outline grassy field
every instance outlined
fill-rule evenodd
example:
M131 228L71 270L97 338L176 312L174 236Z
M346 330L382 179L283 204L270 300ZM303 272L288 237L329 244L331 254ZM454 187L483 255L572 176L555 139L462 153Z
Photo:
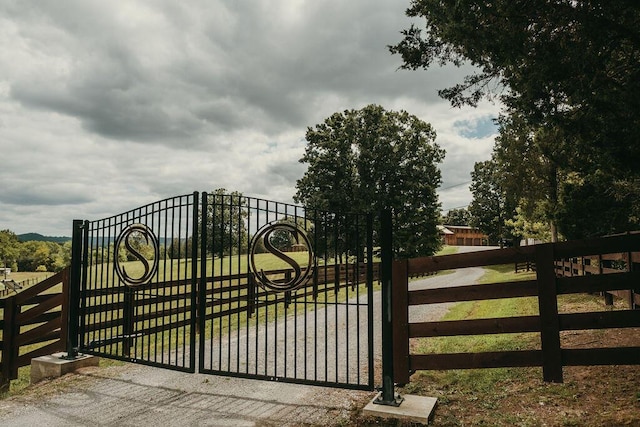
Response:
M26 281L30 284L34 284L39 282L51 276L56 273L48 272L12 272L6 277L19 283ZM0 275L0 279L4 279L4 275Z

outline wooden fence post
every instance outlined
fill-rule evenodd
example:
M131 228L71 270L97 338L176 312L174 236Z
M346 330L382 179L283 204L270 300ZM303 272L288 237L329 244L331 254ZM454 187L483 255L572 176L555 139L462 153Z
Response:
M408 311L408 264L407 260L393 261L392 284L392 320L394 363L394 382L401 386L409 383L410 372L409 359Z
M556 277L554 269L554 243L536 245L535 255L535 259L537 267L538 297L541 327L541 341L543 357L543 377L545 382L555 382L559 383L563 382L562 359L559 330L559 323L557 301L557 296Z
M3 317L4 323L2 341L2 368L0 372L0 392L8 392L11 379L15 379L13 374L14 370L13 368L19 353L19 348L16 344L16 336L18 333L16 320L18 312L16 301L16 295L4 299L4 306Z

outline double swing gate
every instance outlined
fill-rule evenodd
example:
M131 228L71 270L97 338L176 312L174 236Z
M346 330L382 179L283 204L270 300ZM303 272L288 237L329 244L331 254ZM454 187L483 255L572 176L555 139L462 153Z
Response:
M373 284L379 265L373 262L373 228L371 216L325 212L233 194L195 193L163 200L111 217L95 221L74 221L74 249L72 265L71 341L77 336L74 351L176 370L362 389L373 389Z

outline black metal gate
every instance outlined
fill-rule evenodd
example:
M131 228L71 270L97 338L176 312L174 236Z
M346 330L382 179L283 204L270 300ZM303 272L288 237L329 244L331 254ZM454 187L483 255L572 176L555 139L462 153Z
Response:
M77 251L73 263L82 265L79 281L77 326L79 351L100 356L190 372L206 373L364 389L373 388L373 283L378 271L373 255L371 215L341 214L305 209L299 206L216 192L180 196L157 202L103 220L78 222L77 233L82 235L82 251Z

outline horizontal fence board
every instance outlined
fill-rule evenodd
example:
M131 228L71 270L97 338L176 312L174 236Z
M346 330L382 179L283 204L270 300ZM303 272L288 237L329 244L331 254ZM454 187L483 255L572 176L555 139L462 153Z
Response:
M632 272L619 272L614 274L592 275L583 276L563 277L556 279L558 294L584 293L588 293L617 290L624 290L637 288L640 293L640 271L634 271Z
M66 268L65 270L50 277L45 280L23 290L16 294L16 303L19 305L25 304L29 299L62 283L69 269L70 268Z
M605 365L640 365L640 347L620 347L616 348L599 348L577 349L562 349L563 364L567 366L582 366Z
M50 311L39 315L33 318L26 319L22 322L20 324L21 327L32 325L43 323L57 318L61 318L62 313L61 309L56 311Z
M137 335L147 336L152 334L180 328L191 325L192 319L188 318L189 319L185 319L178 321L176 321L162 325L155 326L137 330L132 334Z
M25 340L21 346L27 346L44 342L56 340L60 340L61 334L60 328L56 330L52 330L45 333L38 337L34 337L30 340Z
M134 322L152 321L161 318L187 313L191 311L191 305L185 305L180 307L176 307L140 314L134 315Z
M27 310L16 315L16 322L19 324L23 324L30 320L34 319L38 316L57 307L60 307L63 303L62 294L54 294L48 299L35 306L33 306Z
M121 317L117 318L111 319L96 323L87 321L84 328L85 334L90 332L94 333L103 330L110 330L113 328L119 327L124 325L124 319Z
M62 324L62 321L60 317L58 317L28 331L19 334L16 340L17 345L21 346L33 342L44 336L51 331L58 330L58 335Z
M540 332L540 320L539 316L522 316L520 317L499 318L491 319L481 319L450 321L445 321L414 323L409 323L409 338L427 337L471 335L512 333L531 332Z
M152 296L145 298L136 298L133 303L134 307L146 306L158 304L172 303L173 302L189 301L191 297L191 291L181 293L176 293L172 295L160 296Z
M558 258L568 258L585 256L589 255L606 254L612 254L628 252L635 252L640 251L640 234L625 235L603 238L570 241L564 242L559 242L554 244L554 255Z
M62 295L59 293L50 293L46 294L41 294L34 296L23 302L20 305L24 307L26 306L37 305L47 301L47 300L53 296L58 295Z
M519 367L542 366L542 350L529 350L527 351L514 351L471 353L437 354L421 355L410 355L409 360L410 370L437 370L460 369L492 368L505 367Z
M640 310L626 310L622 311L595 312L583 313L559 314L560 330L566 330L603 329L606 328L621 328L640 327Z
M124 309L125 305L125 301L118 301L116 302L104 303L83 307L82 310L85 315L91 315L116 311Z
M491 299L537 296L538 292L538 286L535 280L523 281L461 286L445 288L439 288L411 291L408 294L408 305L414 305L429 304L447 302L467 301Z
M52 354L59 351L64 350L62 343L59 339L58 341L50 343L45 346L39 348L22 355L17 358L17 367L20 367L30 365L32 357L33 358Z
M501 264L509 264L519 262L533 261L534 246L524 246L524 247L500 249L482 251L448 255L417 258L408 260L408 274L411 275L419 273L424 273L443 270Z

